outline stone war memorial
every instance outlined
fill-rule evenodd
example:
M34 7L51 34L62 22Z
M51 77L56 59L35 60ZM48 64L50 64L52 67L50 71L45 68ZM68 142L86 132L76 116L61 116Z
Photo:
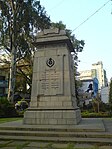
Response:
M72 44L70 40L66 35L65 31L56 28L54 29L46 29L38 34L38 36L35 43L34 43L37 49L34 56L33 72L32 85L32 89L30 106L24 115L23 124L32 125L77 125L81 120L81 114L80 110L77 106L75 93L74 72L74 66L73 59L71 53L72 51L73 53L73 48Z
M41 144L43 148L56 148L56 144L59 149L66 147L67 149L69 144L73 143L76 148L78 144L79 147L92 148L91 144L95 144L95 149L97 143L106 145L107 143L106 149L109 147L112 148L112 135L112 119L96 118L81 118L81 114L80 110L77 106L76 101L74 79L74 66L72 57L71 52L73 52L73 48L72 44L70 40L66 35L65 31L56 29L48 29L38 33L37 39L34 43L37 49L34 56L33 70L32 87L31 99L30 106L24 114L24 118L21 120L14 121L0 124L0 140L10 140L11 143L7 143L9 148L12 148L12 145L18 141L23 145L22 143L27 144L26 148L41 148ZM48 146L50 142L54 146ZM28 144L24 140L30 143Z

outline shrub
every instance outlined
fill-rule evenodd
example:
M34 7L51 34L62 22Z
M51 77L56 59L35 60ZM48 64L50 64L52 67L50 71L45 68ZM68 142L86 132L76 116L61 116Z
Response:
M1 97L0 100L0 117L14 117L18 116L17 111L16 113L15 106L13 104L8 101L6 97Z
M93 112L90 113L87 111L83 112L81 114L83 118L101 118L110 117L110 116L109 112L101 112L97 113Z

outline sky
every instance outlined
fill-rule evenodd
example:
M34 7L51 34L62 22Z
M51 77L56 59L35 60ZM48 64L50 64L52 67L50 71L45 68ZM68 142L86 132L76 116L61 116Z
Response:
M92 68L92 64L102 60L103 64L103 68L106 70L108 81L112 76L112 28L112 1L106 0L40 0L41 5L44 7L46 11L52 22L57 22L62 21L66 26L66 28L72 30L75 35L75 37L79 40L83 40L85 41L85 45L83 51L78 55L80 62L78 67L78 71L86 70L90 70ZM85 21L81 26L78 25ZM88 16L90 18L87 20Z

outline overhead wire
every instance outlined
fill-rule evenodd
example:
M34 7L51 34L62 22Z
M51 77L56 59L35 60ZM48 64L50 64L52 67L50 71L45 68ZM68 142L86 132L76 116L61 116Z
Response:
M73 28L72 33L76 30L86 22L97 13L104 7L111 1L112 1L112 0L109 0L105 3L98 9L92 14L88 17L86 18L88 19L86 19L81 23L74 29Z

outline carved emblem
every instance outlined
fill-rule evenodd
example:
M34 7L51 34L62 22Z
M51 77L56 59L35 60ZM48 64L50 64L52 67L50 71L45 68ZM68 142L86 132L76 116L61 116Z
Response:
M49 58L46 62L47 66L52 67L55 63L55 61L51 58Z

